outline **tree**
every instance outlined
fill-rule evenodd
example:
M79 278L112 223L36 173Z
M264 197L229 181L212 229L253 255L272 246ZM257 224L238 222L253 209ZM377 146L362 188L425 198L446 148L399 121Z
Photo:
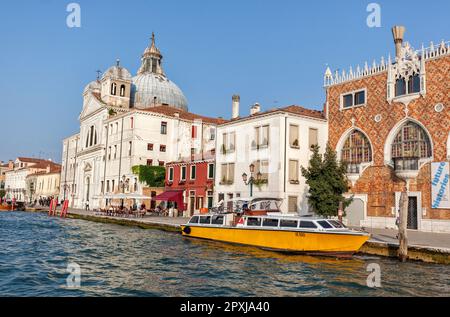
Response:
M2 189L0 191L0 198L4 198L6 195L6 191Z
M302 174L306 179L306 184L309 185L309 195L308 200L311 207L316 214L327 217L332 216L337 216L339 203L342 202L343 210L351 203L352 199L347 199L342 195L349 190L346 174L346 164L337 161L337 156L335 152L328 143L324 155L319 154L319 145L312 146L312 156L309 162L308 168L301 167Z
M139 165L137 166L133 166L132 169L133 173L138 176L139 181L146 184L150 187L164 187L165 181L165 167L161 166L155 166Z

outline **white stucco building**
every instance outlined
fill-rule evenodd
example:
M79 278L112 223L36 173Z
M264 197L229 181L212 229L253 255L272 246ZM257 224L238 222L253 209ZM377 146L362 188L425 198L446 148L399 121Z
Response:
M5 181L6 199L15 199L18 201L29 202L31 198L27 189L27 176L38 173L45 172L49 169L54 171L58 169L59 165L49 160L38 159L34 158L18 157L14 162L13 169L5 172Z
M279 108L261 112L258 103L251 107L249 116L239 117L239 96L233 96L233 117L231 121L218 126L217 131L215 202L223 200L226 204L233 198L250 196L250 186L245 184L243 180L243 174L251 175L249 167L252 163L255 167L253 176L260 179L258 185L253 185L253 197L275 197L283 199L282 212L299 212L304 215L309 213L307 194L308 189L300 170L301 166L308 166L311 145L318 144L323 152L327 141L327 124L324 114L320 111L309 110L298 106Z
M180 89L166 77L162 69L162 55L155 45L154 36L152 42L144 52L141 61L141 66L136 76L132 77L129 71L118 64L106 70L103 76L87 85L83 93L83 108L79 118L80 124L80 132L63 140L61 187L60 197L69 199L71 207L84 208L88 202L90 209L106 205L105 195L124 191L142 194L144 185L139 182L137 175L133 174L132 167L138 165L155 165L163 166L168 162L195 154L214 151L215 146L216 124L224 120L205 117L188 112L187 100Z

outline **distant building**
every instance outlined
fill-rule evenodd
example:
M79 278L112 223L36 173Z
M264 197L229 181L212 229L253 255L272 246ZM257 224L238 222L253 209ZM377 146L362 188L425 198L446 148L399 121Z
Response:
M60 196L70 199L70 206L83 209L88 202L90 209L106 206L106 196L119 192L145 194L146 185L138 181L138 176L133 173L132 167L138 165L165 166L167 162L175 161L193 154L212 152L215 146L216 125L224 120L201 116L188 112L187 100L180 89L167 78L162 68L162 56L152 36L151 45L145 49L137 75L133 77L119 62L107 70L102 77L87 85L83 94L83 108L79 118L80 122L80 132L63 140L61 188Z
M26 177L26 189L28 200L32 202L41 198L62 198L58 197L60 192L60 187L61 165L57 164L48 164L45 170L41 170L34 173L30 174Z
M306 214L310 213L307 198L308 189L304 179L301 175L301 166L308 166L311 153L310 149L312 145L320 145L322 154L326 146L328 132L325 114L321 111L310 110L299 106L291 106L264 111L260 111L260 105L256 104L251 107L250 115L241 117L239 113L239 96L233 96L231 120L218 126L217 131L217 144L215 172L215 204L222 201L229 207L233 198L264 197L274 197L283 199L282 211ZM244 183L244 176L249 180L252 175L255 180L251 194L249 184ZM250 171L250 165L254 168L254 172Z
M0 162L0 190L5 190L5 184L6 172L12 170L14 167L14 162L10 160L8 163L6 163Z
M28 190L27 183L27 176L31 174L37 174L35 173L45 172L50 169L51 170L56 170L60 165L48 160L39 159L22 157L18 157L14 162L13 169L6 172L5 177L6 198L9 199L15 198L18 201L30 202L32 198Z
M348 195L354 197L353 203L347 210L347 220L350 225L386 228L396 228L396 220L399 210L399 199L403 188L407 187L409 199L408 228L426 231L441 232L450 232L450 193L448 181L450 153L450 97L449 93L450 71L450 47L448 42L436 44L431 43L431 47L414 50L409 43L403 41L404 27L394 27L393 32L396 51L395 58L382 59L380 63L351 69L347 72L334 73L328 68L325 74L326 101L329 124L329 141L337 151L340 159L348 163L348 177L352 186Z

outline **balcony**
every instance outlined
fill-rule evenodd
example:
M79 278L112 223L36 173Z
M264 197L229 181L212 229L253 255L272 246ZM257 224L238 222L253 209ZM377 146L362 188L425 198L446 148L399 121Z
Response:
M396 176L406 181L408 181L417 177L418 176L419 168L419 158L417 157L408 157L406 158L395 158L393 159L394 165L394 169Z

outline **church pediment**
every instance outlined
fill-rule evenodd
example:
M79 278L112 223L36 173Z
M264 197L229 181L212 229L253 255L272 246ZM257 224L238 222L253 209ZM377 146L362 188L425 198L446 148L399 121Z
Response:
M104 106L92 93L88 93L84 100L83 109L81 113L79 118L80 120L104 107Z

